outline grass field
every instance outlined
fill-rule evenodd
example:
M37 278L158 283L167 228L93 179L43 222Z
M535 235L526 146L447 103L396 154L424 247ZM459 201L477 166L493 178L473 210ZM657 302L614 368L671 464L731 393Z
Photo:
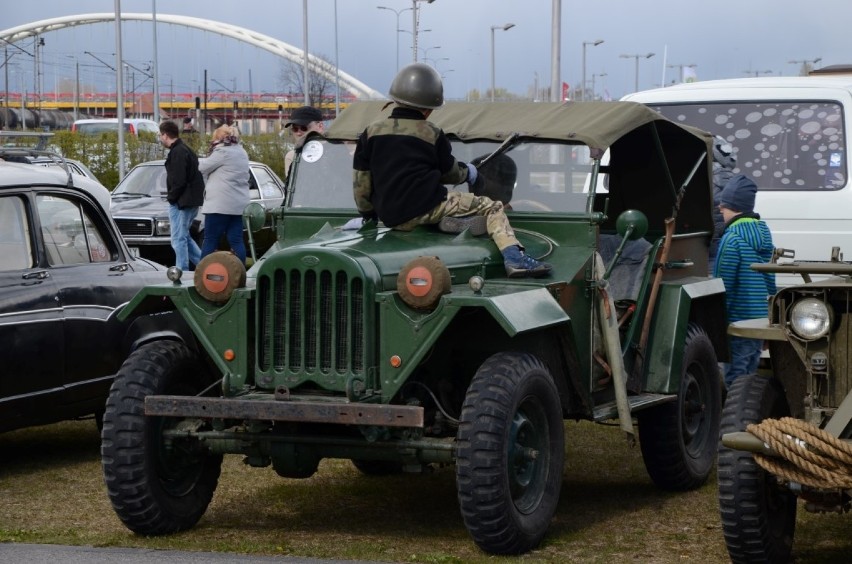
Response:
M717 510L715 478L699 490L681 494L663 493L653 486L645 472L638 446L630 448L617 428L585 423L566 422L566 463L559 509L542 547L519 558L496 558L483 553L470 541L458 512L453 467L438 468L430 474L372 478L361 475L348 461L325 460L317 474L307 480L281 479L270 469L244 467L240 456L227 456L215 498L199 524L190 531L166 537L140 537L127 530L113 513L103 484L99 456L99 438L93 421L78 421L0 434L0 542L17 542L172 549L401 562L497 562L521 560L527 562L626 562L659 563L728 561ZM852 522L849 515L808 515L800 505L794 553L796 563L849 562L852 557Z

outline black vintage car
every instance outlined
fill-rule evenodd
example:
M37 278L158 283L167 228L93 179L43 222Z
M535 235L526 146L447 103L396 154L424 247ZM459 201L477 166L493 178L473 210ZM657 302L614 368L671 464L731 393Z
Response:
M5 350L0 367L0 431L101 414L113 376L128 353L155 336L184 341L185 323L171 314L147 320L145 324L119 322L116 314L144 285L165 280L165 267L131 255L104 207L109 195L104 187L60 168L47 168L27 163L5 148L0 148L0 342Z
M110 213L133 254L167 265L174 265L174 255L170 241L169 205L166 199L166 174L163 160L142 163L133 168L114 190L111 198ZM260 202L268 211L278 207L284 201L284 183L266 164L250 161L250 192L252 202ZM254 235L258 257L274 243L275 235L270 224ZM200 245L203 238L203 215L199 214L191 227L191 235Z

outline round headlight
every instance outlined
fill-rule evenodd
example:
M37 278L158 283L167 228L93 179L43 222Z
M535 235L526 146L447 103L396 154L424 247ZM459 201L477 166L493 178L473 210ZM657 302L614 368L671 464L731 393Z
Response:
M795 302L790 311L790 323L792 328L796 335L805 340L814 340L823 337L829 332L831 325L831 312L824 302L815 298L806 298Z

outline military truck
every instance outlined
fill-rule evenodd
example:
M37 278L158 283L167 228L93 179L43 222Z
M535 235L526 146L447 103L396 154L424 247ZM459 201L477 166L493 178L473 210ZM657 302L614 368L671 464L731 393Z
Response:
M843 260L839 247L834 247L828 261L797 261L793 250L776 249L771 263L751 265L757 271L800 276L801 283L780 289L770 300L767 319L737 322L728 329L732 335L766 340L771 367L753 375L739 377L730 388L722 415L722 438L718 466L719 500L723 530L729 554L733 562L790 562L799 498L808 512L849 512L852 487L852 366L850 354L850 333L852 326L852 263Z
M444 233L429 225L404 233L370 222L353 231L342 229L353 217L352 156L357 138L369 122L390 115L385 102L363 102L348 107L323 136L308 140L294 164L286 203L274 211L278 242L245 273L227 252L209 256L186 282L174 268L169 282L140 291L122 315L147 316L177 309L197 334L194 344L164 340L141 347L128 357L115 382L106 409L102 450L105 479L114 509L126 526L140 535L158 535L188 529L202 517L216 489L223 454L241 454L249 466L271 466L281 477L304 478L316 473L321 458L347 458L365 475L422 471L430 465L455 465L460 512L475 543L491 554L523 553L541 543L557 506L563 473L565 419L618 423L630 440L636 420L643 459L653 482L666 490L687 490L704 484L715 463L721 405L717 359L727 357L723 282L707 277L707 247L712 228L710 136L675 124L637 103L448 103L430 116L449 136L457 159L478 164L485 192L505 201L510 219L527 253L553 264L550 278L509 279L493 241L470 232Z

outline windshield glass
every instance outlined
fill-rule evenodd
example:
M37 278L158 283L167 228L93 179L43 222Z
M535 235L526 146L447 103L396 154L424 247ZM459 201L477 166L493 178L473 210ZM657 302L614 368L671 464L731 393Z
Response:
M503 154L490 160L479 170L485 180L485 195L503 201L509 211L526 211L585 212L588 175L591 168L588 146L573 145L521 142ZM354 210L352 160L355 146L353 142L341 143L315 140L316 145L299 161L292 187L292 207L342 208ZM498 148L500 144L487 142L465 143L454 141L453 154L458 160L477 164ZM467 191L467 185L463 184L456 190Z
M166 184L166 172L164 166L155 166L148 165L144 166L139 166L131 170L121 183L114 190L112 196L138 197L142 196L149 197L161 197L165 198L167 189Z
M841 106L837 102L791 101L763 102L733 102L648 105L673 121L697 127L724 138L731 143L736 160L735 172L746 174L754 178L761 190L828 190L839 189L846 185L846 147L844 121Z

